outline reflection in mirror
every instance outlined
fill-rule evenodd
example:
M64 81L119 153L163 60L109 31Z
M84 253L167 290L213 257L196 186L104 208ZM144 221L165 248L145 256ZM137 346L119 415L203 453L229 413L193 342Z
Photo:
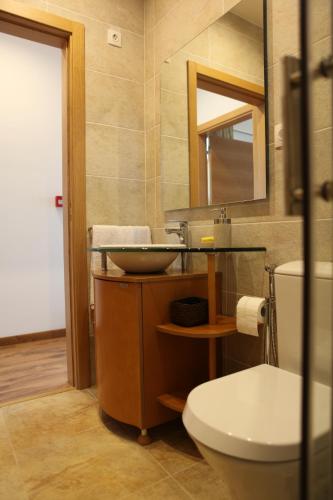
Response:
M264 95L264 87L188 60L188 91L190 170L190 199L192 207L239 202L265 198L266 194Z
M161 65L161 96L160 193L163 210L231 203L266 198L265 114L263 9L261 0L242 0L231 10L211 25ZM193 167L193 161L198 163Z
M206 91L198 88L198 110L197 131L199 138L199 147L202 151L199 155L199 170L203 169L207 176L206 187L206 205L225 203L241 200L250 200L254 198L253 179L253 118L254 108L246 105L240 101ZM206 106L203 102L212 98L212 106ZM210 114L205 111L211 109L217 112Z

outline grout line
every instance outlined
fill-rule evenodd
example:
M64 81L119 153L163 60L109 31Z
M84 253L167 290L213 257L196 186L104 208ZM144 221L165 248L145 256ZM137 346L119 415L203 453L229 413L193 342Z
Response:
M160 89L160 90L165 92L170 93L177 95L184 96L184 97L186 96L187 98L187 92L185 92L174 90L170 90L167 88L161 86Z
M164 478L164 480L169 479L173 480L181 489L183 491L190 497L188 498L192 498L192 497L186 489L176 480L174 475L169 472L162 464L162 463L157 460L154 456L149 449L145 450L147 451L155 463L159 465L162 470L166 473L167 477L168 478ZM197 465L197 463L196 463L179 471L179 473L189 469Z
M182 0L178 0L173 7L166 12L158 21L154 23L154 25L152 29L155 30L157 26L161 23L163 19L169 15L170 13L174 11L180 2ZM154 18L156 15L156 10L154 13ZM154 20L155 22L155 19Z
M281 219L283 220L271 221L257 221L239 222L235 222L234 225L241 226L241 225L258 224L278 224L285 223L292 224L296 223L298 224L302 224L302 219L290 220L284 219L286 220ZM327 218L319 218L314 222L330 221L333 219L329 217Z
M45 0L45 6L48 12L55 15L59 15L61 14L56 14L49 10L49 7L52 6L56 7L58 9L66 11L79 16L93 21L99 23L106 25L110 27L119 27L121 30L131 34L139 37L142 38L144 37L144 33L140 33L130 30L119 25L111 22L106 22L88 15L84 13L82 13L54 3L51 1ZM81 21L76 21L79 22Z
M69 386L60 387L48 390L44 392L37 394L28 396L13 400L1 403L0 404L0 409L5 408L9 406L12 406L21 404L46 397L55 396L62 393L75 390L76 389L72 386L68 385Z
M247 39L257 43L259 45L263 46L264 44L264 40L259 41L257 37L249 35L245 33L239 29L235 28L233 28L223 25L223 21L221 21L221 17L215 22L221 25L225 30L233 33L237 32L237 33L240 37L247 38ZM263 32L264 30L258 26L242 18L241 17L242 21L246 22L251 25L254 26ZM230 13L230 11L229 10L226 14Z
M144 183L145 181L145 179L130 178L122 177L116 177L101 175L90 174L86 174L86 178L89 177L106 179L111 180L122 181L139 182Z
M181 92L170 90L163 88L164 91L170 94L178 95L187 96L187 93Z
M188 142L188 140L189 139L185 138L174 136L169 135L161 134L161 138L162 137L173 139L176 139L184 142Z
M97 125L105 127L115 128L116 129L125 130L142 134L144 134L145 131L142 129L134 129L126 127L110 124L101 123L101 122L90 121L86 121L86 124L89 125Z
M179 471L172 476L172 478L181 489L192 499L194 498L191 494L182 484L177 478L177 475L184 471ZM195 464L194 464L187 469L185 470L189 470L192 469L197 466L198 466L198 463L197 463ZM204 462L204 459L201 461Z
M188 498L192 499L194 498L190 493L175 477L176 476L171 476L171 478L176 485L185 493Z
M144 83L143 94L143 105L144 119L143 123L144 129L144 188L144 223L147 224L147 142L148 136L146 124L146 81L147 47L147 40L146 31L147 25L146 21L147 17L147 2L144 2L143 9L143 13L144 17L143 21L144 27L143 50L143 79ZM153 13L155 10L155 4L153 4Z
M332 126L327 126L329 127L325 127L315 130L314 129L314 134L320 133L326 131L332 131Z
M150 85L152 81L155 82L155 75L153 76L147 80L144 81L144 85L146 86Z
M135 84L138 86L143 87L144 85L144 81L140 81L123 77L110 73L105 72L87 67L86 70L87 72L91 72L95 73L100 74L107 77L117 79L124 81L130 82Z
M318 39L314 41L313 40L313 45L315 45L324 41L330 40L332 37L332 35L330 34L326 35L322 36L324 37Z

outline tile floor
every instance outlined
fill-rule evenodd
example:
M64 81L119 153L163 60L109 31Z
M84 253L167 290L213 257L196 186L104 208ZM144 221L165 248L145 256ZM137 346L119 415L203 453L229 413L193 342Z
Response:
M176 422L154 429L152 433L153 443L146 447L140 447L136 442L137 431L107 418L102 422L99 415L97 402L93 390L82 391L74 390L10 405L0 408L0 500L55 500L78 499L82 500L127 499L177 500L188 499L231 500L226 487L202 459L180 423Z

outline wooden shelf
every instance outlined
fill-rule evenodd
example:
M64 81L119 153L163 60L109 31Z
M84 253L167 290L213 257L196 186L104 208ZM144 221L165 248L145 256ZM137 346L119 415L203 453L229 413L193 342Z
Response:
M181 392L176 392L172 394L163 394L157 398L160 403L164 406L168 408L177 412L182 413L184 409L186 403L187 397L189 392L185 391L179 391Z
M228 316L219 315L216 319L217 323L213 325L207 324L200 325L192 327L184 327L176 325L172 323L167 323L156 327L157 331L162 333L179 336L194 338L216 338L230 335L237 332L236 325L236 318Z

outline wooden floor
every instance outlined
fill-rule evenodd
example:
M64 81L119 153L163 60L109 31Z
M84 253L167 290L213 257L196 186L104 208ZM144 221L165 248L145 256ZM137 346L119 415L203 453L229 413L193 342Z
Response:
M0 404L3 403L40 394L59 389L68 387L67 378L66 345L66 337L28 342L0 347Z

